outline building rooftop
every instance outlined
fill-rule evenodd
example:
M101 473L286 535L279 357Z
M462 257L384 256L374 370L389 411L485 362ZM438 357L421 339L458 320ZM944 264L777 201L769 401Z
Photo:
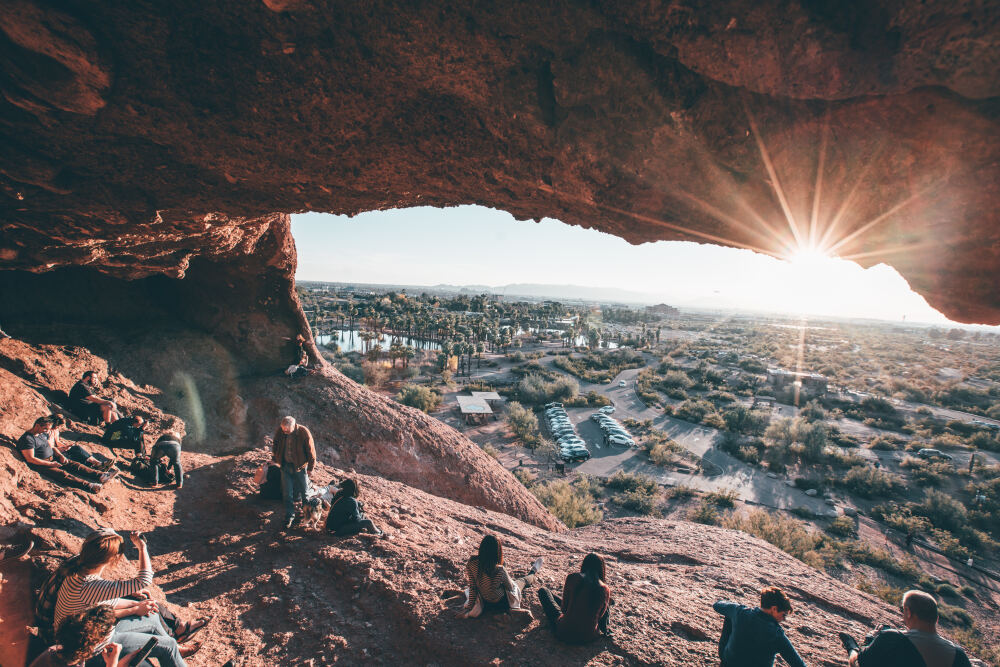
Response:
M485 399L473 396L456 396L462 414L492 414L493 412L489 405L486 403Z

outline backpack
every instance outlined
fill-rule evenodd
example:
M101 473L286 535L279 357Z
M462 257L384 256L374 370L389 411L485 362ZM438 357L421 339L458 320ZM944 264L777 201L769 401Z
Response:
M132 460L130 470L138 482L151 486L157 484L157 472L160 483L165 481L173 475L166 465L159 463L154 463L150 462L149 458L140 456Z
M271 463L267 468L265 481L260 486L260 498L268 500L280 500L282 497L281 467Z

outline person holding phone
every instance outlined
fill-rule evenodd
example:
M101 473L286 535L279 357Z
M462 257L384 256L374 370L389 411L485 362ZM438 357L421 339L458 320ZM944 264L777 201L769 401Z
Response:
M127 653L140 649L153 637L159 641L151 653L161 667L185 667L184 658L196 652L200 646L188 645L181 648L168 631L159 615L157 602L149 598L133 599L127 597L140 595L152 582L152 566L144 536L140 533L130 533L130 539L139 552L137 577L126 580L111 580L103 578L104 569L123 558L124 537L111 530L104 528L86 539L80 554L59 587L54 612L54 624L56 628L68 617L99 605L110 607L116 619L114 629L108 641L98 648L102 651L107 643L119 643Z

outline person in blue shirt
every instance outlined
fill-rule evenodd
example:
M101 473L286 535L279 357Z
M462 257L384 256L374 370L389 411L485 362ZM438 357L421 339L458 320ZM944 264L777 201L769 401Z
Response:
M789 667L806 667L804 663L786 636L780 624L792 611L792 606L786 595L778 587L767 587L761 591L760 607L754 608L731 602L721 601L714 602L713 609L725 618L722 636L719 645L719 653L723 667L773 667L775 655L780 654Z

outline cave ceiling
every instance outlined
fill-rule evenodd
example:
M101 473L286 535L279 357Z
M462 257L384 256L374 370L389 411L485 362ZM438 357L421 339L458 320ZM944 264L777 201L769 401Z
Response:
M83 264L129 279L160 273L181 277L193 257L225 259L252 252L276 213L323 211L342 214L401 207L476 204L503 209L522 219L549 217L618 235L631 242L679 239L749 248L780 256L814 244L867 266L883 261L897 268L934 307L962 322L1000 323L1000 229L997 212L1000 199L1000 3L987 1L781 0L698 2L324 2L309 0L232 0L160 3L4 0L0 32L0 268L38 271Z

